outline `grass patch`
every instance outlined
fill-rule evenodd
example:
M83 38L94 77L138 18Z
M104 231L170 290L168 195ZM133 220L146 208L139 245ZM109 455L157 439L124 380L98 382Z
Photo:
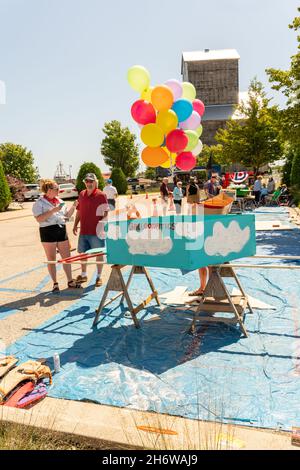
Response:
M44 430L30 426L20 424L8 423L0 420L0 450L132 450L133 446L123 446L108 442L90 439L70 434L59 433L51 430Z

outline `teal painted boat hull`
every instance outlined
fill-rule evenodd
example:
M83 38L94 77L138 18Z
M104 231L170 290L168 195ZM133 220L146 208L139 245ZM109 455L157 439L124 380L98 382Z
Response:
M241 258L256 255L255 216L250 214L235 215L177 216L156 217L111 222L106 226L107 260L108 264L119 264L192 270L206 266L219 264Z

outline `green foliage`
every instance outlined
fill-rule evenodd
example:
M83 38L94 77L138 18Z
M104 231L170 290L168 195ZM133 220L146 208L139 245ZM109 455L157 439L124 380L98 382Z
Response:
M85 182L84 184L84 179L87 173L93 173L97 176L99 189L103 189L105 185L105 182L101 172L98 166L92 162L86 162L81 165L76 181L76 187L79 192L85 189L86 189Z
M227 154L225 155L223 151L223 146L220 144L216 145L210 145L212 146L205 145L203 146L203 150L197 158L197 166L206 166L208 162L210 157L212 157L213 163L221 165L229 165L232 163Z
M147 179L155 180L156 178L156 169L151 167L147 167L147 168L144 174L144 177Z
M291 186L300 189L300 149L295 149L293 157L291 169L290 180Z
M8 206L11 201L11 195L10 191L9 186L6 179L1 161L0 162L0 212L6 210Z
M251 83L248 91L249 99L247 103L243 102L236 108L241 119L232 119L228 121L225 129L220 129L217 133L215 137L218 143L222 145L222 157L225 162L240 163L249 168L253 168L256 174L260 167L268 163L272 163L282 155L282 143L278 132L277 111L276 107L269 107L270 100L266 98L262 83L254 79Z
M106 136L102 141L101 150L102 156L103 154L105 164L112 170L114 168L121 168L126 177L134 177L139 165L139 150L138 146L135 142L136 140L136 136L130 132L128 127L122 129L120 121L114 120L105 124L103 130L103 131Z
M18 191L19 192L24 193L27 189L24 183L20 180L9 175L5 177L7 178L6 179L10 190L11 195L14 197Z
M266 71L269 76L269 81L273 84L272 87L274 90L281 91L287 100L285 109L279 112L279 117L282 130L286 139L294 146L300 148L300 34L297 38L298 45L297 46L298 52L291 57L291 62L289 70L283 70L271 68L267 69ZM300 16L296 16L289 28L295 31L300 31ZM298 8L298 12L300 13L300 8Z
M286 146L286 150L284 154L285 156L285 163L282 170L282 184L286 184L289 187L291 183L290 180L291 172L292 168L292 164L294 156L294 149L290 146Z
M128 187L127 182L126 175L125 177L124 173L121 168L115 168L112 170L111 177L113 184L116 188L118 192L118 194L126 194L127 188Z
M5 175L9 175L14 177L27 183L34 183L37 178L36 169L34 165L34 159L31 151L28 151L27 148L22 146L11 143L4 143L0 145L0 159L2 162Z

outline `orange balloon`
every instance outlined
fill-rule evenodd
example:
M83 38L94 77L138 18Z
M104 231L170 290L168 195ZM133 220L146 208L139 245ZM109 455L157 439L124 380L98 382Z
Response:
M146 147L142 152L141 158L145 165L149 166L154 168L159 166L165 162L170 158L164 149L160 147L152 148L154 147Z
M174 96L172 91L168 86L164 85L159 85L154 88L151 94L151 101L154 107L159 111L165 111L171 108L173 104L174 100Z

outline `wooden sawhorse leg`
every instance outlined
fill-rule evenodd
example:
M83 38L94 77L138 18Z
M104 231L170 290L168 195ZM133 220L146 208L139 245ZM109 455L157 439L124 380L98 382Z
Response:
M104 307L112 302L121 296L121 304L125 299L132 317L134 324L138 329L140 325L136 315L141 310L150 302L155 299L158 305L160 305L158 294L154 287L151 277L145 267L133 266L126 284L125 283L121 270L126 266L120 265L113 265L111 268L111 273L101 301L96 311L96 315L93 324L94 327L98 322L99 317ZM141 304L134 308L131 301L128 291L132 278L134 274L144 274L148 282L152 292ZM106 302L107 297L110 291L118 291L118 294Z

